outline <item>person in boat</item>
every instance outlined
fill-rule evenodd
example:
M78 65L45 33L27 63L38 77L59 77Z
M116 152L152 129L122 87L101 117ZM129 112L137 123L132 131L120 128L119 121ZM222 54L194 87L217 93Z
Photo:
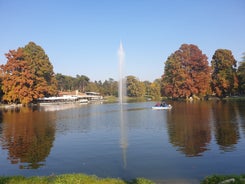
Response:
M159 102L154 106L158 107L162 106L161 105Z
M163 107L166 107L167 105L165 101L162 101L161 105L159 106Z

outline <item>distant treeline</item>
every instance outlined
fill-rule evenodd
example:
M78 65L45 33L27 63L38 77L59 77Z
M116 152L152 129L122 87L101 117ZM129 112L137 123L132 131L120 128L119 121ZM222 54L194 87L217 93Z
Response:
M147 81L140 81L136 76L127 76L126 81L127 95L131 97L143 97L150 98L154 100L160 99L161 95L173 98L188 98L194 96L202 98L208 95L215 95L222 98L226 96L235 95L240 95L245 93L245 54L238 68L237 63L230 50L222 49L216 50L212 58L210 67L206 56L196 45L191 45L183 44L179 49L169 56L166 62L163 74L159 74L160 77L153 82ZM104 81L90 81L89 77L82 75L78 75L75 77L64 75L59 73L55 74L51 63L44 50L33 42L29 42L25 47L21 47L16 50L11 50L5 55L7 59L7 63L0 66L1 72L0 82L1 88L0 95L2 103L16 103L27 104L35 102L38 98L58 95L59 91L71 91L78 90L81 92L86 92L90 91L97 92L104 96L118 96L118 81L111 78Z

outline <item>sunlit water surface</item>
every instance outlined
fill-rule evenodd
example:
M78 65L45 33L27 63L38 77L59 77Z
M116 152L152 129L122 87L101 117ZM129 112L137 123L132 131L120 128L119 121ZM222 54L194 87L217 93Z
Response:
M94 174L101 177L119 177L125 179L130 179L138 177L145 177L151 179L165 179L180 178L201 180L206 176L212 174L240 174L245 173L245 102L200 102L196 103L172 102L173 110L152 110L153 102L143 102L145 103L110 104L71 105L38 107L32 109L24 108L12 110L2 110L0 114L0 175L23 175L27 176L38 175L47 175L67 173L79 173Z

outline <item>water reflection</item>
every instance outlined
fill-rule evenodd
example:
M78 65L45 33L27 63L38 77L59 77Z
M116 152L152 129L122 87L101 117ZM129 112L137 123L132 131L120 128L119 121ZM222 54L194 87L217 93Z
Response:
M0 175L22 174L28 176L37 175L45 175L67 173L80 173L95 174L102 177L123 177L127 179L141 176L150 178L179 177L196 177L201 178L214 173L221 174L240 173L244 171L245 138L241 135L245 133L245 103L239 103L203 102L197 103L171 102L173 109L169 111L155 111L151 109L153 102L131 103L122 105L116 104L91 105L69 107L41 108L28 109L24 108L16 110L0 111L0 159L1 166L6 169L0 171Z
M207 146L211 139L210 118L211 113L210 110L210 105L206 103L207 104L200 104L196 103L191 104L183 103L180 105L174 105L175 108L172 109L172 113L167 113L167 121L169 137L170 141L173 145L177 147L177 149L183 153L187 156L200 156L203 152L207 150Z
M128 146L127 133L127 111L124 111L123 108L124 105L121 104L120 107L120 128L121 132L120 143L122 151L123 165L124 168L128 167L127 166L127 150Z
M218 102L213 104L213 116L215 131L215 135L217 143L220 147L221 150L228 151L232 151L237 143L239 138L240 138L237 117L236 115L238 110L235 105L234 103L222 102Z
M22 108L18 113L11 111L11 110L4 113L1 134L2 135L0 144L1 144L3 150L8 150L8 158L12 164L18 164L20 169L34 169L38 168L44 164L45 159L49 154L52 147L55 135L55 129L54 125L51 121L50 115L31 110L26 108Z

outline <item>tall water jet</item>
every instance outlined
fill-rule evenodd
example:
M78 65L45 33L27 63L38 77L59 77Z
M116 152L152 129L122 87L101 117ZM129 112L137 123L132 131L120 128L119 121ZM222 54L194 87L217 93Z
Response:
M119 65L119 83L118 87L119 99L119 103L122 104L125 102L124 99L124 98L126 95L126 84L124 78L124 59L125 55L123 47L122 42L120 42L119 51L118 49Z
M119 65L119 72L118 91L119 96L120 112L120 125L121 133L120 142L120 146L122 149L123 165L125 169L127 165L127 149L128 145L127 136L127 112L122 109L126 106L124 106L123 103L125 103L126 89L126 82L124 76L124 61L125 53L123 47L122 42L120 42L119 51L118 49Z

